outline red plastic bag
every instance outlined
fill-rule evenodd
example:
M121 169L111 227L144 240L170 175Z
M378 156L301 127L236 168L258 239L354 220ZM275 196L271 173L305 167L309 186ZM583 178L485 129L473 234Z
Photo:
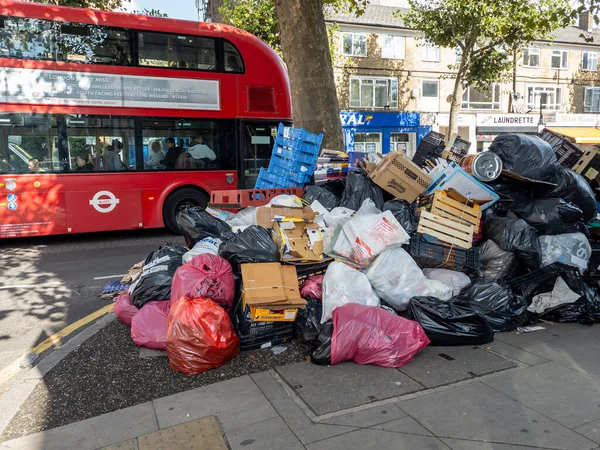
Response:
M167 352L172 369L190 375L202 373L210 369L219 367L237 356L240 351L240 342L233 328L229 317L223 308L210 299L201 297L193 298L183 297L172 304L168 319L167 330Z
M124 323L129 326L131 326L133 316L139 312L138 308L131 303L131 297L129 293L125 292L118 297L115 302L114 311L117 317Z
M195 257L187 263L178 268L173 278L171 293L171 305L177 300L183 297L205 297L213 300L229 313L233 303L235 292L234 278L231 266L228 261L218 256L211 254L203 254Z
M337 308L333 312L333 319L334 331L331 342L331 365L338 364L346 360L352 360L358 364L371 364L391 368L398 368L411 361L415 355L428 345L430 341L419 323L396 315L378 307L355 304L347 304Z
M300 288L300 294L302 298L310 298L320 300L322 300L322 287L323 283L324 275L316 275L310 277L304 282Z
M142 346L153 349L162 350L166 350L166 338L167 320L169 309L169 301L150 301L143 306L132 319L131 326L131 337L138 346Z

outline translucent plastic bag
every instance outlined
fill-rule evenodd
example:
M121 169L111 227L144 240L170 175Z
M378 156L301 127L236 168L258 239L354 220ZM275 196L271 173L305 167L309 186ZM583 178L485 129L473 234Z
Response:
M153 349L162 350L166 349L166 341L167 319L169 308L169 302L161 301L157 302L153 301L145 304L132 319L131 328L131 337L138 346L142 346Z
M332 209L329 213L324 215L325 224L329 227L334 226L338 221L343 220L347 220L353 216L356 211L348 208L338 207Z
M547 266L553 263L558 262L571 266L578 267L582 273L586 271L591 257L592 249L586 236L581 233L570 233L551 236L541 236L539 238L542 250L542 266Z
M298 196L282 194L275 197L265 206L268 207L274 206L293 207L299 207L303 206L302 201Z
M194 258L188 263L178 268L173 278L171 293L171 301L172 303L182 297L203 297L210 298L222 307L229 313L232 306L235 294L234 278L231 266L226 260L218 256L207 253Z
M218 251L222 241L217 238L208 237L201 240L197 242L191 250L184 254L182 260L184 264L187 263L195 257L204 254L209 253L214 255L218 255Z
M132 304L130 294L126 292L122 294L116 299L115 304L114 311L117 317L124 323L130 327L133 316L139 311L137 307Z
M423 274L430 280L436 280L451 288L452 293L451 296L457 296L463 288L471 283L470 278L464 273L451 270L438 268L439 269L423 269Z
M356 270L341 262L334 262L329 265L323 281L323 314L321 320L322 324L332 318L332 312L338 307L350 303L354 303L372 306L377 306L379 303L379 299L373 290L366 275Z
M333 333L331 341L331 364L334 365L350 359L357 364L370 364L390 368L399 368L412 360L414 356L426 347L430 341L419 323L401 317L377 307L352 304L348 304L336 309L333 313Z
M378 295L397 310L402 311L406 309L411 298L415 296L423 296L429 288L428 280L411 256L403 249L399 247L387 250L377 257L366 272L366 276Z
M167 323L167 343L166 347L171 369L190 375L202 373L208 370L219 367L237 356L240 351L240 343L227 314L222 308L210 299L199 297L192 299L183 297L172 304Z

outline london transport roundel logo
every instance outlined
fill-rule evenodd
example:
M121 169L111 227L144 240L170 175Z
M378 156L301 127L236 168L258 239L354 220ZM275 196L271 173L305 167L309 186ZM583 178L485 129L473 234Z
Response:
M117 204L119 204L119 200L111 191L98 191L88 203L97 211L101 213L108 213L114 210Z

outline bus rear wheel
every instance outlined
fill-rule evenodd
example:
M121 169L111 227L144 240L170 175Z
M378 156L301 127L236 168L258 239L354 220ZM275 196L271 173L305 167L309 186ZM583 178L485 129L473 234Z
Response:
M176 234L182 234L176 221L176 217L179 212L184 209L191 206L199 206L204 208L208 205L209 197L203 192L197 189L189 188L184 188L171 193L165 202L163 210L163 216L166 227L172 232Z

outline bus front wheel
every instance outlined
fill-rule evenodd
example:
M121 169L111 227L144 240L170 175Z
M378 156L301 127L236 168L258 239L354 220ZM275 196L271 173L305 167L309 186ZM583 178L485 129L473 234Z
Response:
M170 194L165 202L163 210L163 216L166 227L172 232L176 234L182 234L176 221L176 217L179 212L184 209L191 206L200 206L204 208L208 205L209 199L206 193L197 189L189 188L183 188Z

